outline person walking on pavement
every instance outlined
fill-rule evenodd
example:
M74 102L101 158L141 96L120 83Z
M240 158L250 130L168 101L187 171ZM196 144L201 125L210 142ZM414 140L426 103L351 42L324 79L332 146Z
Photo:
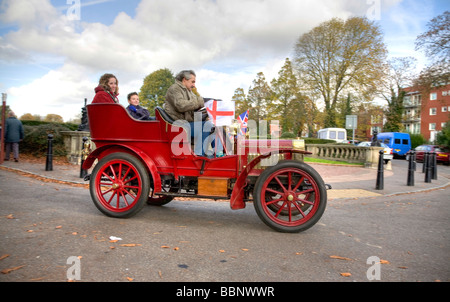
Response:
M24 131L23 126L20 120L18 120L14 112L10 111L7 118L5 122L5 143L6 147L5 154L5 161L9 161L11 150L13 154L15 162L18 162L19 158L19 143L23 140L24 136Z

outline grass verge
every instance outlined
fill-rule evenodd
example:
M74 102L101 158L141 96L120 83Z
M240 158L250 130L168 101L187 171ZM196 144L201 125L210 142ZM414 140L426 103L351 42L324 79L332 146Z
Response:
M335 165L345 165L360 166L364 166L364 164L362 163L353 163L342 161L336 161L324 159L308 157L305 156L304 159L305 162L314 163L332 164Z

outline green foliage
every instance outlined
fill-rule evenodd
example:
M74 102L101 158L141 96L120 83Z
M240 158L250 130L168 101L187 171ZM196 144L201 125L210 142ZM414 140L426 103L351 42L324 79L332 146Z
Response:
M416 147L426 143L426 141L422 134L410 134L411 141L411 145L412 149L416 148Z
M284 132L280 137L280 139L288 139L290 138L295 139L296 137L296 135L294 133L290 132Z
M450 115L448 120L442 130L438 134L436 140L437 144L445 147L450 148Z
M269 119L274 120L279 120L282 131L292 131L294 127L297 128L295 132L299 130L297 126L303 127L305 120L304 100L300 95L297 78L294 73L290 60L287 58L282 68L278 74L278 78L271 80L272 99L268 106Z
M39 157L45 157L47 153L48 145L48 135L51 134L53 135L53 141L52 145L53 149L53 156L65 156L67 153L64 144L63 138L60 132L63 131L70 131L70 129L61 124L49 123L44 123L40 125L29 126L31 125L24 125L24 129L25 135L24 139L20 145L20 151L24 153Z
M56 123L42 121L34 120L21 120L22 123L25 127L25 125L30 126L38 126L43 125L54 124ZM79 125L71 123L58 123L61 125L67 128L71 131L75 131L78 129ZM56 124L58 124L57 122Z
M336 141L332 140L323 139L315 138L303 138L305 142L305 144L336 144Z
M250 107L249 110L249 118L250 118L258 122L267 119L267 106L272 95L272 92L269 85L266 81L266 79L263 72L259 72L256 79L253 82L253 87L250 88L247 97L248 103Z
M403 128L402 120L403 106L403 100L405 95L405 91L399 91L397 96L392 89L391 101L389 102L388 109L386 113L386 118L387 120L383 127L383 132L402 132Z
M148 109L150 113L154 112L155 108L164 104L165 98L167 91L170 87L175 81L174 75L172 73L169 69L165 68L166 69L160 69L152 73L145 77L143 85L139 93L140 105Z

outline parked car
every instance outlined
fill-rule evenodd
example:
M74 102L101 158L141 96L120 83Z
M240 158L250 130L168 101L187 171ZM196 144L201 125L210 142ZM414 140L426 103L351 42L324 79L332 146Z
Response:
M382 143L380 143L381 147L385 148L384 149L383 159L385 163L388 163L388 161L393 159L393 149L388 147L386 144ZM371 147L371 142L367 141L357 144L359 145L356 146L363 147Z
M440 147L436 145L421 145L415 148L416 156L416 161L424 162L423 161L425 153L426 152L436 152L437 157L436 155L437 162L441 162L449 166L450 162L450 149L444 147Z

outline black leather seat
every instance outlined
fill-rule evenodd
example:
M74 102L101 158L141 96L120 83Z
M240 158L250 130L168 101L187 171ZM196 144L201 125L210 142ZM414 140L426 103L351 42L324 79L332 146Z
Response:
M167 113L164 109L158 106L157 105L156 109L160 114L163 119L167 122L171 124L173 124L175 122Z

